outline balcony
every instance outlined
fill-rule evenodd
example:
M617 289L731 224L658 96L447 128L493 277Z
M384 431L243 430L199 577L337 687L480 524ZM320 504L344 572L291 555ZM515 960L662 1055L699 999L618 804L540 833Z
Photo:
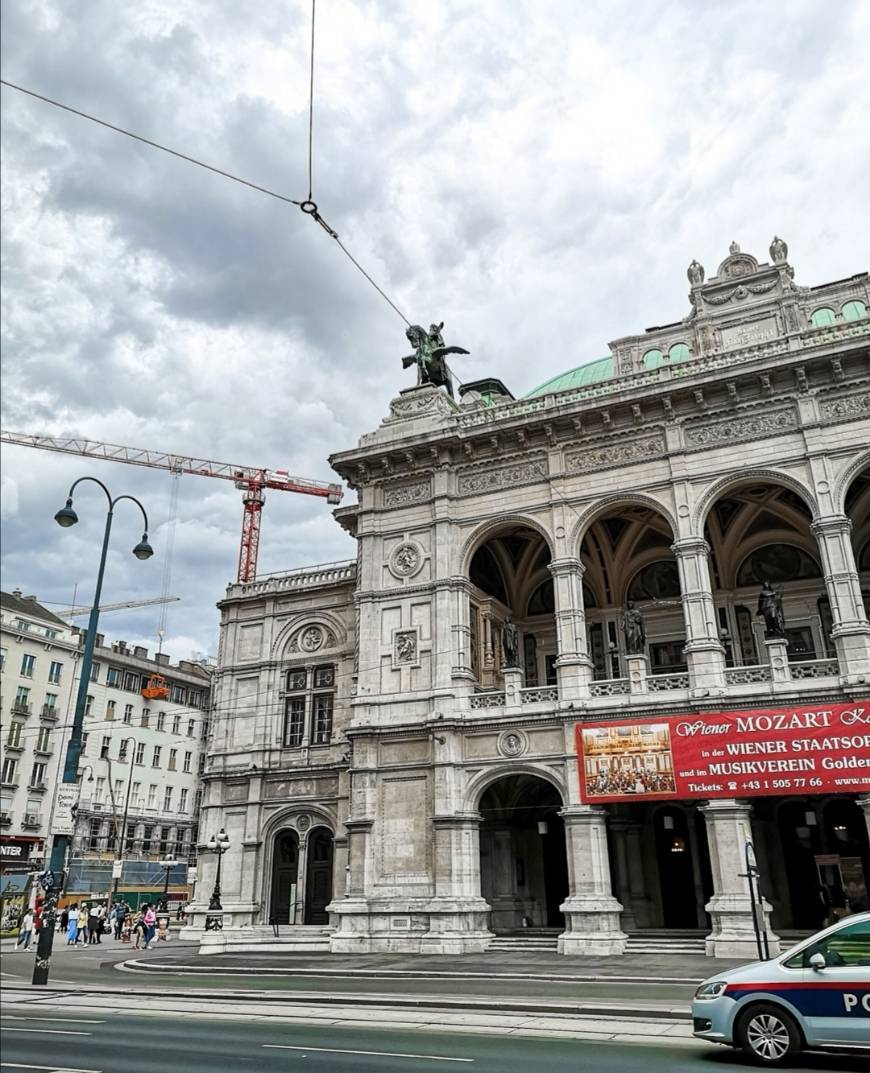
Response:
M59 716L59 711L54 705L43 705L40 712L40 718L53 723L56 722Z
M19 742L17 743L13 743L7 742L4 746L4 750L9 753L21 753L24 749L24 745Z
M45 793L48 789L48 785L44 782L39 782L35 783L28 783L28 790L31 792L41 793Z
M26 702L16 700L12 702L11 709L11 714L19 716L28 717L32 711L32 705Z
M50 748L41 748L37 746L34 749L33 753L35 757L42 758L50 758L53 754L54 749Z
M26 829L34 829L42 826L42 818L40 813L25 813L22 822L22 827Z

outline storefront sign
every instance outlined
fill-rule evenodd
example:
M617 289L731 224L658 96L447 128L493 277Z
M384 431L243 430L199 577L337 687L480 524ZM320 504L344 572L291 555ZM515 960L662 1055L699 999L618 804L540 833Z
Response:
M42 849L42 839L24 839L13 836L0 839L0 857L4 864L25 863L29 861L32 853Z
M585 803L823 793L867 793L870 789L870 699L851 703L669 716L644 722L612 721L576 726L581 798Z

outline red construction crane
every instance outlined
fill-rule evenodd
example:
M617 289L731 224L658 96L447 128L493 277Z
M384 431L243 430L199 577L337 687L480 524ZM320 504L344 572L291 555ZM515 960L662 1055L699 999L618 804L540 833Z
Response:
M237 578L239 582L253 581L256 576L261 514L267 489L293 492L325 498L329 504L339 504L344 492L339 484L320 482L292 476L285 471L227 464L170 453L110 444L78 437L57 437L0 431L1 442L166 470L175 474L190 474L231 480L243 493L243 516Z

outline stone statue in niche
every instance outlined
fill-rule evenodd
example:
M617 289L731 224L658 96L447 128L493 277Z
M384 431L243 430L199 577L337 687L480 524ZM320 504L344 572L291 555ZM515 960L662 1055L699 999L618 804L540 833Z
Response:
M503 668L519 668L519 636L517 628L508 615L501 627L501 644L503 663Z
M764 618L765 636L769 638L785 638L785 624L783 608L782 591L774 588L766 578L762 583L762 588L758 598L757 617Z
M693 287L701 285L704 281L705 273L703 266L698 261L693 259L688 268L687 275L690 283Z
M403 369L416 364L418 373L418 386L426 384L445 387L449 395L453 397L452 379L445 360L448 354L468 354L468 350L455 346L446 346L442 333L444 322L432 324L428 332L419 325L410 325L406 331L406 337L415 349L415 353L402 358Z
M642 614L630 600L626 605L623 616L623 631L627 656L644 655L646 638L645 633L645 626Z
M788 247L785 241L775 235L769 248L770 255L772 260L775 264L782 264L787 260L788 254Z

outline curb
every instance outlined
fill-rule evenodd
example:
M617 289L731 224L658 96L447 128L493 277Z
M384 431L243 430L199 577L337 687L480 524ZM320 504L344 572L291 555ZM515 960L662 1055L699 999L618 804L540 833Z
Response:
M157 997L188 1000L228 1000L245 1003L280 1003L288 1005L313 1005L379 1007L415 1009L441 1009L455 1011L485 1011L508 1014L581 1016L638 1020L692 1021L691 1012L686 1008L610 1006L606 1004L503 1001L487 999L480 1000L430 996L325 995L319 992L207 991L174 991L143 989L138 990L125 988L123 994L127 996L149 998ZM51 986L39 987L4 984L4 990L10 992L26 992L35 998L44 996L103 995L118 998L118 988Z

